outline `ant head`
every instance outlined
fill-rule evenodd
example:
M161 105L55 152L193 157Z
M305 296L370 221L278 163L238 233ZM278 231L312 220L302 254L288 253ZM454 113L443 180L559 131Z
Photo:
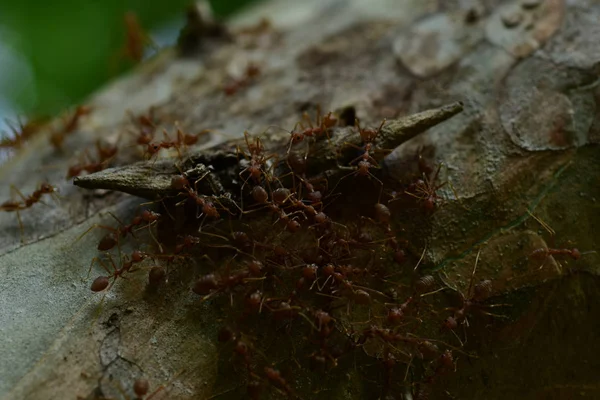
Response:
M294 144L300 143L304 138L304 136L302 132L292 132L291 139L291 143Z
M147 146L147 153L150 155L152 155L156 153L160 150L161 146L157 143L149 143Z
M183 187L189 186L189 182L187 178L185 176L181 175L176 175L171 178L171 188L177 190L181 190L185 188Z
M58 189L47 183L43 183L42 185L41 183L40 189L41 193L53 193L57 191L58 191Z

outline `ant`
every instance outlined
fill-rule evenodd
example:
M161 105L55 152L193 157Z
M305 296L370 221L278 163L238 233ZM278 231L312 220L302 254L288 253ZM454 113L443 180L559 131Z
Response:
M125 13L124 17L125 33L125 42L120 50L112 56L110 65L113 70L117 68L118 61L123 58L130 60L132 63L137 64L143 60L146 47L151 46L154 50L158 50L158 46L153 41L149 35L145 32L140 23L136 14L130 11Z
M253 142L248 139L250 135L248 131L244 131L244 137L247 149L250 154L248 155L237 146L236 150L238 157L238 163L239 161L239 153L248 161L248 166L243 169L238 175L244 182L241 188L242 209L243 207L243 190L249 178L244 179L242 175L248 171L249 176L257 185L260 184L263 174L266 174L263 169L268 161L277 156L274 154L267 156L264 155L264 147L259 137L255 137Z
M177 126L177 138L171 141L165 129L163 133L165 140L161 142L151 142L147 143L146 150L144 154L148 154L150 159L162 149L175 148L181 158L180 148L183 146L187 147L196 144L201 136L211 131L207 129L201 131L195 135L185 133Z
M93 282L90 288L93 292L99 292L105 290L110 284L109 278L113 278L113 284L119 276L125 278L123 275L128 272L134 272L133 268L134 264L142 262L150 255L139 250L134 250L130 256L125 255L121 261L121 268L117 268L110 253L107 254L113 267L113 273L108 276L98 276ZM105 263L100 258L96 257L92 261L88 273L88 277L91 272L94 262L94 261L98 261L107 272L110 272Z
M151 43L151 39L143 29L138 20L137 15L133 12L126 12L124 18L126 30L126 42L123 49L121 50L124 56L135 63L138 63L142 61L144 55L144 51L147 44Z
M438 195L437 191L446 185L448 181L442 183L437 185L434 184L438 177L441 169L442 163L440 163L432 179L429 179L427 175L423 172L423 179L419 179L414 183L410 185L410 191L405 191L406 194L423 202L423 206L425 210L431 212L436 208L438 199L444 199ZM415 193L411 193L412 190Z
M73 133L78 126L80 118L91 113L92 108L88 106L81 105L76 107L75 111L73 113L70 117L64 117L64 124L62 128L52 133L50 137L50 141L53 146L57 149L61 149L65 139L67 135Z
M307 137L318 137L325 133L326 135L328 130L337 124L338 120L331 111L323 117L321 115L321 110L320 106L317 106L317 112L314 126L308 114L305 111L302 116L303 120L307 122L308 126L306 128L301 120L299 124L301 131L297 131L295 126L291 133L290 147L302 141Z
M18 148L22 146L24 142L36 133L43 125L45 121L42 119L33 119L24 124L19 118L16 122L17 126L13 125L13 123L7 119L5 119L5 123L12 133L12 137L9 137L4 131L0 143L0 148Z
M200 195L198 192L197 185L209 172L208 171L194 182L195 190L191 188L190 184L187 178L184 174L173 176L171 182L171 188L185 193L198 207L200 214L197 214L196 219L203 215L212 218L217 219L221 217L214 203L215 201L228 212L230 211L220 203L216 198L212 198L208 196ZM177 204L178 205L186 201L185 199Z
M148 224L147 226L151 235L159 246L160 249L160 245L152 233L150 227L160 219L161 215L158 213L148 210L143 210L141 214L135 217L129 225L126 225L113 214L109 212L109 214L121 225L117 228L115 228L98 224L94 224L83 233L76 241L77 242L93 229L96 228L102 228L111 231L101 239L97 247L98 251L109 251L119 244L119 238L121 237L125 238L129 234L134 235L134 228L144 223Z
M17 193L22 200L23 201L18 201L10 200L6 201L0 205L0 211L11 212L15 212L19 223L21 234L21 242L24 242L23 236L24 229L20 215L20 211L32 207L34 204L39 203L45 204L41 199L42 196L46 194L53 196L58 189L47 183L42 183L39 188L33 192L30 196L25 196L13 185L11 185L11 190Z
M127 112L131 120L138 132L136 144L141 145L147 145L152 141L156 127L157 121L154 114L155 112L155 108L153 105L146 114L142 114L138 116L133 115L130 110Z
M237 79L231 79L230 82L225 85L223 89L225 94L229 96L233 95L243 88L250 85L255 78L259 76L261 72L259 67L253 63L248 63L242 77Z
M360 156L357 157L349 163L352 166L357 161L356 168L352 167L354 171L346 175L339 180L334 188L344 179L352 175L365 176L369 176L377 181L381 187L379 198L380 200L383 189L383 182L370 172L370 168L379 168L378 164L371 154L375 152L374 143L386 122L386 119L383 120L377 130L370 128L361 128L358 118L354 121L364 144L364 145L359 147L351 143L344 143L347 145L363 152ZM338 167L341 169L347 169L344 167Z
M102 146L102 145L99 139L96 143L97 161L90 161L87 163L80 163L70 166L67 173L67 179L69 179L79 175L84 171L90 174L100 171L106 168L111 160L117 154L118 148L116 145L110 145ZM89 160L91 159L87 151L84 151L84 156Z
M539 259L544 259L549 256L562 255L570 256L573 260L577 260L581 257L582 253L576 248L570 249L562 248L564 249L542 248L538 248L531 253L528 257Z
M452 307L446 310L454 310L453 315L446 318L441 329L447 329L453 332L461 323L468 327L467 314L474 310L478 310L480 313L491 316L499 317L499 316L483 310L481 308L490 308L494 307L507 306L507 304L503 304L485 305L481 302L490 297L493 288L490 280L483 280L473 286L473 282L481 250L477 254L474 267L472 271L466 296L458 290L462 304L460 308Z

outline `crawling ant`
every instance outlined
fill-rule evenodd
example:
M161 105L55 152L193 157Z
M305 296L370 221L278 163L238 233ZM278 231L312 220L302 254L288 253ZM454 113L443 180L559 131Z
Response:
M58 189L47 183L42 183L38 189L28 196L24 196L15 186L11 185L11 190L17 193L21 200L21 201L8 200L1 204L0 205L0 211L11 212L15 212L19 223L21 234L21 242L23 242L24 229L20 215L20 211L32 207L34 204L39 203L46 204L40 199L44 195L49 195L54 196Z
M230 211L217 200L208 196L200 195L198 192L197 185L208 173L208 172L196 180L195 185L195 190L191 188L191 186L186 176L182 174L173 176L171 182L171 188L175 190L181 191L188 196L188 198L196 204L200 213L195 217L198 218L203 215L206 217L217 219L221 217L215 205L215 202L220 204L228 213ZM177 205L182 204L185 200L181 202L177 203Z
M0 140L0 148L18 148L22 146L24 142L30 138L42 127L45 122L44 119L33 119L25 123L19 119L16 121L17 126L7 119L5 119L5 123L13 134L11 136L7 135L3 132L2 138Z
M540 259L544 259L550 256L563 255L571 257L573 260L577 260L581 257L582 253L576 248L569 249L563 248L564 249L542 248L538 248L532 252L529 256L531 258Z
M302 121L299 122L300 130L296 132L296 127L291 131L290 147L302 141L308 137L318 137L327 133L328 130L337 124L338 120L331 112L322 117L321 114L321 110L320 106L317 106L317 111L315 124L314 125L306 112L303 113L302 118L309 126L304 126Z
M480 254L480 250L477 254L466 295L458 291L462 303L460 308L454 307L447 309L454 311L452 315L447 318L442 324L442 328L453 332L457 328L459 324L463 324L468 327L467 314L474 310L486 315L498 317L499 316L483 310L483 308L490 308L494 307L507 306L507 304L502 304L486 305L481 303L491 295L493 287L492 282L486 279L474 285L473 282Z
M273 154L269 156L264 156L264 147L259 137L255 137L253 143L249 138L249 134L246 130L244 133L244 138L249 155L237 148L236 151L238 155L238 161L240 153L248 162L248 166L243 169L238 175L244 182L241 188L241 199L243 200L243 190L249 178L244 179L243 176L247 171L249 176L257 185L260 184L262 176L266 173L263 169L268 161L276 156ZM242 206L243 209L243 202Z
M79 105L70 117L68 116L64 118L64 123L62 128L53 132L50 137L50 143L57 149L61 149L65 139L67 135L73 133L78 126L81 117L86 115L91 114L92 108L88 106Z
M435 210L439 199L443 200L444 199L437 194L437 191L446 185L448 181L442 183L437 185L434 183L438 178L442 163L440 163L434 175L431 179L425 174L423 172L423 179L419 179L410 186L409 190L404 193L423 202L423 206L425 210L430 212Z
M353 167L354 171L344 176L337 182L336 187L342 180L351 175L364 176L369 176L378 182L381 187L379 198L380 198L383 191L383 182L370 172L370 168L380 168L377 162L372 155L375 152L374 143L386 122L384 118L377 130L370 128L361 128L358 118L355 123L357 127L362 140L364 144L362 148L350 143L345 144L363 152L360 156L357 157L349 163L352 167L352 164L356 163L356 167Z
M113 267L113 272L108 276L98 276L92 283L90 289L94 292L98 292L103 291L109 287L110 282L110 278L112 278L114 283L118 277L124 277L123 275L128 272L133 272L132 268L134 264L139 263L151 255L135 249L130 256L125 255L121 261L121 268L117 268L111 255L107 253L110 261ZM100 258L96 257L92 260L88 274L90 273L94 263L94 261L98 261L107 272L110 272L105 263Z
M94 224L83 233L76 241L77 242L93 229L96 228L102 228L111 231L101 239L97 247L99 251L107 251L112 249L119 244L119 238L124 238L129 234L134 236L134 229L144 223L146 223L151 235L156 241L150 229L152 225L156 223L160 219L161 215L158 213L148 210L143 210L139 215L135 217L129 225L126 225L113 214L109 213L120 225L119 227L115 228L98 224Z
M127 12L124 17L126 32L126 42L122 51L124 56L134 62L137 63L141 62L143 58L146 45L150 43L151 41L147 33L144 31L139 22L137 16L134 12Z
M107 168L112 158L116 155L118 148L116 145L109 145L103 146L99 139L96 143L97 161L91 161L90 157L86 150L84 153L89 162L80 162L69 167L67 174L67 179L69 179L79 175L85 171L89 174L97 172Z
M148 113L141 114L137 116L133 115L129 110L128 114L133 124L137 130L136 144L141 145L147 145L152 142L154 134L156 127L157 121L154 114L155 112L155 107L153 106L149 108Z
M181 158L180 151L181 147L185 147L190 146L196 144L201 136L211 131L207 129L201 131L195 135L184 133L178 126L177 131L177 137L175 140L171 140L168 135L166 131L163 130L163 134L166 140L159 142L150 142L146 144L146 150L144 154L149 156L150 159L162 149L166 149L175 148Z

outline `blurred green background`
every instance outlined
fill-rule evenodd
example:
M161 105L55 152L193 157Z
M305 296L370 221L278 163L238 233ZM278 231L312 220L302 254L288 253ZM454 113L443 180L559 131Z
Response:
M43 115L54 114L71 105L79 103L88 95L109 80L131 68L133 63L118 55L125 42L126 32L124 14L130 10L136 14L141 25L161 47L175 43L179 30L185 22L184 12L191 0L68 0L52 1L28 0L20 1L0 0L0 116L13 117L15 113L30 115ZM211 4L216 16L225 18L253 0L211 0Z

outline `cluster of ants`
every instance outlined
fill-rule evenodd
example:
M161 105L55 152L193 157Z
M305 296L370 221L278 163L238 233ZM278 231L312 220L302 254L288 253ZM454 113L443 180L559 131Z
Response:
M318 111L315 124L306 114L291 132L286 154L268 154L260 138L245 133L245 148L237 148L242 192L232 200L236 207L225 206L218 197L200 193L197 185L206 175L193 178L184 172L171 177L171 188L176 195L161 201L161 213L145 208L127 224L114 216L118 226L92 225L80 238L97 227L107 231L96 247L104 255L93 258L87 276L96 262L108 273L95 278L91 284L92 292L107 292L119 278L142 272L147 273L147 285L154 290L163 290L178 265L191 263L201 267L188 286L201 304L207 302L224 312L217 338L242 381L234 390L257 400L267 392L294 399L322 391L322 372L334 374L339 370L349 370L359 353L376 360L383 373L378 373L378 397L392 398L408 391L415 398L425 399L443 377L456 369L456 357L472 357L463 346L470 320L495 316L488 310L501 304L489 304L494 282L485 279L475 283L476 261L466 293L454 288L454 307L443 307L448 301L442 295L450 289L432 275L419 275L420 270L409 265L408 232L398 232L393 218L395 202L417 206L425 219L444 202L438 192L446 183L436 184L440 171L419 158L419 175L400 192L393 191L388 200L376 156L378 137L386 122L382 120L377 129L361 127L357 119L354 128L363 146L346 144L361 153L342 168L351 170L331 186L326 178L312 179L308 172L313 142L334 134L340 120L332 111L322 117ZM178 128L176 139L153 140L157 124L152 112L131 118L136 131L135 144L143 148L145 157L155 157L161 149L175 149L180 154L208 131L191 136ZM20 212L41 201L42 195L55 193L55 187L45 183L30 196L0 204L0 211L16 212L22 230ZM117 146L108 148L96 143L97 161L78 164L69 168L68 176L101 170L117 153ZM379 197L362 199L359 209L352 205L356 199L344 198L344 184L369 185L379 186ZM122 256L121 248L129 237L141 241L140 232L145 230L155 251L134 250ZM536 259L564 255L577 259L582 255L577 249L538 248L529 256ZM274 350L270 346L282 333L290 337L288 347L279 340ZM159 241L162 231L172 230L174 241ZM183 209L185 224L172 221ZM368 375L367 366L357 372ZM118 249L117 260L110 251Z

